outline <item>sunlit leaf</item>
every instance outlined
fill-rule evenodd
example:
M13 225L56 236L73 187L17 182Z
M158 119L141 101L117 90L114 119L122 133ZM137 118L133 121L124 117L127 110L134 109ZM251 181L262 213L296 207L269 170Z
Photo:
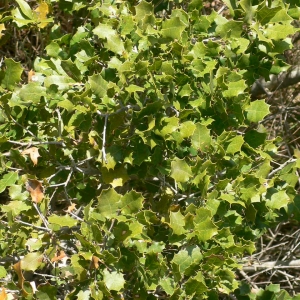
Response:
M105 269L104 272L104 280L105 284L109 290L119 291L124 287L125 281L123 276L124 275L115 271L111 272L110 272Z
M193 175L190 167L184 160L180 160L178 159L171 162L171 174L170 176L176 180L174 181L181 182L187 182L192 176Z
M262 120L265 116L269 114L269 106L271 105L266 104L264 100L258 100L251 102L251 103L246 109L247 115L247 119L251 122L258 122Z

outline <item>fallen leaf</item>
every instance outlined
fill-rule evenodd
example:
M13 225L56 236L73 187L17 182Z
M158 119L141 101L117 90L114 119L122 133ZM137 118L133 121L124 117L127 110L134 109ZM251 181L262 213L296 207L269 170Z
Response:
M7 293L5 292L5 288L2 288L2 290L0 294L0 300L6 300L7 298Z
M21 261L17 262L17 263L13 265L13 268L17 274L18 278L18 285L22 290L23 288L23 286L25 279L22 272L21 265Z
M30 194L33 202L36 203L40 203L44 197L42 184L37 180L32 179L28 179L26 183L26 190L31 193Z
M36 147L32 147L27 149L23 151L22 150L22 155L30 155L30 159L31 159L34 165L37 165L38 159L38 157L40 157L38 150L38 148Z
M63 250L60 250L51 260L51 262L56 262L61 260L65 257L67 256Z

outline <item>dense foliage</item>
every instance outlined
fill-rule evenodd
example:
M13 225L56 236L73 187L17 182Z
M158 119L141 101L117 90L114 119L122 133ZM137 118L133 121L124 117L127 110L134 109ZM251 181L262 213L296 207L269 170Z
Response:
M296 171L300 163L298 151L288 163L274 168L273 162L277 152L278 139L268 140L266 130L260 122L269 112L269 105L262 99L251 99L251 86L261 76L266 79L288 68L282 53L292 47L291 37L296 31L292 22L300 16L300 9L288 1L225 0L226 9L215 10L200 0L184 1L81 1L61 0L33 1L17 0L12 4L5 2L0 25L2 45L19 48L20 59L4 58L0 75L0 127L1 173L0 242L2 299L12 299L14 295L28 299L216 299L230 295L239 299L293 299L276 285L251 292L251 285L237 281L236 272L244 265L243 257L255 252L255 243L268 227L280 220L299 217L299 198L295 189L298 179ZM17 31L24 41L13 45L11 35Z

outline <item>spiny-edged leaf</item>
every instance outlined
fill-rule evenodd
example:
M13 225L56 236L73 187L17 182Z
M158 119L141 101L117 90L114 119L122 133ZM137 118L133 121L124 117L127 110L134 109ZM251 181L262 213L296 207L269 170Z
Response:
M159 284L162 288L167 294L172 295L174 293L175 289L175 282L173 278L169 277L164 277L162 280L161 278Z
M181 40L181 36L186 26L185 25L180 19L179 17L176 17L172 18L163 22L162 27L162 31L161 29L162 35L163 37L170 38L174 40L177 39L177 40Z
M16 0L16 1L18 4L22 13L27 17L30 19L33 19L33 13L30 6L29 5L25 0Z
M265 29L266 35L267 37L273 40L277 41L283 39L284 39L288 36L295 33L296 30L295 27L289 24L280 24L276 23L278 24L269 24L266 30Z
M145 88L135 85L131 84L133 85L130 85L124 89L127 91L131 94L132 93L138 92L142 92L146 89Z
M278 192L274 194L271 196L271 200L267 201L266 205L271 208L274 209L279 209L286 206L290 201L290 199L288 195L287 195L285 191L278 191Z
M69 112L72 112L75 108L74 104L69 100L67 99L64 100L57 103L57 106L61 107L65 109Z
M258 122L262 120L263 120L264 117L269 114L269 109L270 105L266 104L264 100L258 100L251 102L251 103L246 109L247 116L246 114L247 119L251 122Z
M215 32L223 38L231 37L229 38L239 38L241 35L243 31L243 22L230 20L230 21L224 23L217 26L216 30L217 31Z
M194 132L196 128L196 125L191 121L186 121L181 124L179 129L181 137L183 138L187 138L191 136Z
M61 66L65 72L66 72L68 76L75 80L75 81L80 82L81 80L82 75L80 70L77 67L71 60L72 59L67 59L69 60L65 60L61 61Z
M264 5L262 8L257 11L257 18L261 25L264 25L268 23L276 14L278 12L283 9L280 7L276 7L270 8Z
M47 90L38 83L39 82L31 82L28 84L23 86L20 91L19 95L22 101L29 103L33 103L37 104L40 103L41 97L44 96L45 96L45 90Z
M233 154L237 152L241 151L241 148L244 142L244 140L242 136L240 135L235 137L230 140L226 150L227 155L228 154Z
M187 295L201 295L208 290L207 285L206 287L204 276L199 271L196 276L189 278L186 283L186 291Z
M69 90L70 88L75 82L72 78L65 76L55 75L51 75L47 77L46 77L44 81L44 84L46 88L48 88L52 85L56 85L59 90Z
M43 254L39 252L34 252L26 255L21 261L21 266L22 270L29 271L36 271L41 265L43 261Z
M235 97L239 95L244 93L244 91L247 87L246 83L245 85L245 80L241 80L239 81L233 82L229 82L228 85L228 89L224 91L223 92L223 96L228 98Z
M27 211L32 208L32 206L25 203L26 202L16 201L10 201L9 204L1 206L1 210L4 212L11 212L13 216L17 216L23 211Z
M186 162L184 159L181 160L177 158L171 162L171 174L170 176L177 182L187 182L193 175L191 168Z
M123 214L132 214L138 212L141 208L142 210L144 198L141 193L137 193L136 191L132 190L124 195L121 199L121 203L120 207Z
M11 185L9 189L9 195L12 200L16 200L23 201L27 199L28 199L28 192L22 192L22 186L20 185Z
M92 91L100 98L104 97L107 93L108 86L108 82L105 80L103 78L100 74L94 74L93 76L89 77L89 81L91 88Z
M18 62L16 62L12 59L9 58L4 60L6 67L4 74L4 77L1 82L1 86L9 90L13 90L15 86L21 79L21 75L23 71L23 69L20 63Z
M17 172L8 172L8 173L4 175L2 179L0 181L0 193L1 193L5 190L7 186L9 186L14 185L18 178L18 176Z
M114 217L117 216L118 210L120 207L120 203L121 195L117 193L114 189L106 189L108 190L103 190L98 198L99 203L97 207L99 212L104 216L109 219Z
M175 234L180 235L185 233L187 231L184 229L185 223L184 216L182 215L180 211L176 212L170 212L170 226Z
M121 273L115 272L117 271L109 272L109 271L105 269L104 272L104 279L103 279L106 286L109 290L120 291L124 286L125 282L123 274Z
M99 24L93 31L99 38L104 39L105 39L104 46L109 50L117 54L121 54L125 51L124 47L123 42L119 34L110 26L106 24Z
M143 20L146 16L154 14L153 13L153 7L152 3L147 2L143 0L141 1L140 1L138 5L135 6L135 18L138 22Z
M121 165L117 167L109 170L105 168L102 168L102 173L103 179L105 183L110 184L114 187L123 186L125 183L129 178L128 174L127 173L127 169L123 166L125 165Z
M193 147L200 150L201 151L206 151L211 144L212 140L211 142L210 130L205 126L198 123L196 124L196 128L191 138L191 142Z
M49 216L48 220L50 224L59 225L61 227L72 227L76 225L77 224L77 220L68 215L60 216L61 215L51 214L53 215Z
M197 209L196 214L196 215L193 222L195 227L195 232L198 237L199 241L205 241L211 239L214 235L218 233L217 227L214 224L211 219L211 212L209 209L201 207L202 208Z

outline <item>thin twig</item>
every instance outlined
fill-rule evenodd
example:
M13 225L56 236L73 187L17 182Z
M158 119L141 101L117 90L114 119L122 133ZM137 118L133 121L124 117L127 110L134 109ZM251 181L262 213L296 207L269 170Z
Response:
M102 155L103 161L107 164L108 162L106 156L106 149L105 151L106 143L106 135L107 125L108 115L106 114L104 118L104 123L103 134L102 151Z
M43 227L31 224L32 223L29 223L19 220L16 219L15 221L18 223L28 226L29 226L36 229L45 231L50 232L52 232L52 230L48 228Z

